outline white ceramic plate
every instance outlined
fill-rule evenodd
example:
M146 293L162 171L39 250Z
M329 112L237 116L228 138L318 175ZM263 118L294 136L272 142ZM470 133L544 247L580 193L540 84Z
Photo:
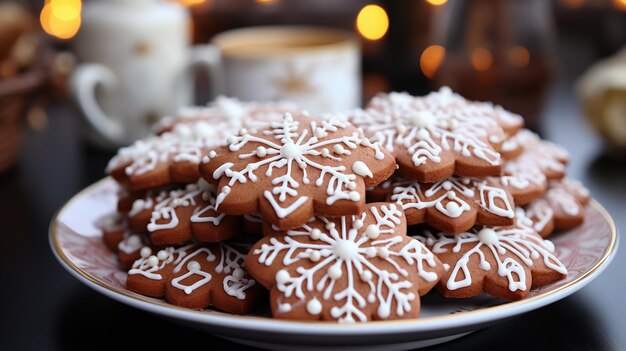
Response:
M74 276L86 285L103 294L118 301L141 309L199 327L219 336L242 343L271 349L316 349L332 347L363 349L369 348L404 349L427 346L451 340L506 318L539 308L561 299L577 291L595 279L607 266L614 256L618 245L618 235L612 219L600 204L593 200L587 209L587 218L583 225L571 231L555 234L550 238L556 245L557 255L568 269L569 273L566 279L532 291L524 301L508 302L484 296L461 300L441 298L435 291L423 298L421 317L417 319L394 321L382 321L348 325L323 322L304 322L275 320L263 315L238 316L212 310L198 311L176 307L161 300L147 297L129 291L124 288L126 274L118 269L115 255L104 246L99 231L94 225L95 220L115 210L117 185L112 179L106 178L85 189L73 198L60 210L51 223L50 232L50 243L53 251L60 263Z

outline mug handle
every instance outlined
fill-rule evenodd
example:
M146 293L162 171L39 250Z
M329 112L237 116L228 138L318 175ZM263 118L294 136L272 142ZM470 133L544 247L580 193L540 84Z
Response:
M123 142L124 134L124 129L120 122L106 114L98 103L95 95L96 89L99 85L106 89L111 89L117 85L118 81L113 71L104 65L93 63L79 65L72 75L70 84L73 96L86 119L91 125L101 136L114 143L119 143Z
M201 45L196 45L191 48L188 63L187 61L188 72L192 73L201 68L206 69L209 74L209 97L214 98L221 90L222 86L221 55L220 49L216 46L211 44L205 44Z

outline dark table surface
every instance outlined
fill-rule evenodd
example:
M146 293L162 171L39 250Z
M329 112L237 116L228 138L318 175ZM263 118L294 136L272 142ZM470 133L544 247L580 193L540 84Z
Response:
M69 198L86 186L102 177L104 167L111 154L86 145L80 138L81 127L78 114L66 104L50 107L50 125L42 133L32 133L27 137L19 164L9 172L0 174L0 350L145 349L250 349L168 321L109 299L84 286L64 271L54 258L48 244L48 225L56 210ZM604 273L589 285L571 296L543 308L502 322L452 342L431 348L435 350L495 349L500 350L523 349L610 350L626 350L626 272L626 252L622 250ZM601 141L588 127L572 94L570 81L556 82L549 94L542 118L543 136L565 146L573 155L570 167L570 175L583 181L590 189L595 198L611 212L619 228L626 228L626 164L608 157Z

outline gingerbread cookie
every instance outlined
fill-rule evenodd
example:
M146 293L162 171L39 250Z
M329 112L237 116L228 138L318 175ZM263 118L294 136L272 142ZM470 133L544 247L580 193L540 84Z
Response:
M454 234L468 230L475 225L499 226L512 225L514 221L514 212L515 206L525 204L542 196L544 189L536 187L533 183L524 178L513 176L487 177L483 178L467 177L452 177L433 183L422 183L412 180L408 180L397 173L389 179L375 187L367 188L367 197L369 202L382 201L393 201L401 204L407 217L408 225L427 223L439 230Z
M120 268L127 270L131 267L134 261L140 258L140 249L145 246L150 244L148 239L143 235L138 233L134 233L130 231L125 217L117 213L114 213L103 218L96 223L96 226L100 228L102 232L102 237L104 242L108 249L118 255L118 261Z
M504 174L514 175L520 177L526 177L533 180L537 183L541 182L541 174L545 175L548 179L560 179L564 177L566 173L566 167L569 160L569 153L560 146L548 141L542 139L536 134L528 130L520 130L513 138L518 143L523 145L524 150L517 158L507 161L504 166Z
M406 236L406 224L403 212L398 205L387 203L367 204L363 213L359 215L329 218L315 217L298 229L271 233L252 247L244 265L255 279L270 290L270 299L273 317L283 319L322 320L345 322L365 322L371 320L385 320L418 317L420 308L419 297L429 291L436 283L443 272L443 267L436 257L418 241Z
M281 120L283 114L288 112L293 113L297 113L302 110L295 103L286 101L270 102L245 102L234 98L223 96L218 96L215 100L206 106L191 106L181 107L176 116L171 116L165 117L155 124L154 128L155 134L160 134L178 129L178 132L185 132L184 129L188 129L186 134L193 135L192 127L199 122L206 122L210 124L217 122L230 121L240 128L245 128L251 130L255 130L264 126L271 121Z
M193 244L177 248L170 247L155 252L149 247L141 248L141 258L136 261L128 272L126 285L128 289L143 295L155 297L164 297L170 303L179 306L195 309L203 309L210 306L229 313L244 314L256 308L263 295L263 290L246 272L242 266L246 256L245 249L234 244L221 243L201 245Z
M423 242L444 264L446 271L438 285L438 289L445 297L460 298L476 296L484 292L498 298L514 300L524 299L531 288L548 284L567 277L567 268L556 258L554 245L550 241L542 239L532 227L532 221L525 216L522 210L517 215L516 224L510 227L479 227L465 233L454 235L443 233L433 233L427 230L414 237Z
M533 202L526 208L527 215L533 222L533 227L542 237L546 237L551 234L554 230L563 230L573 228L583 223L585 216L585 207L588 203L590 199L590 192L578 181L567 178L559 180L554 180L550 181L549 188L543 198Z
M128 219L131 229L140 232L149 232L151 241L156 245L173 245L186 243L193 239L202 242L219 242L232 237L239 233L239 219L216 211L216 203L213 187L201 179L195 183L189 184L182 189L163 191L157 194L151 192L146 198L135 200L131 210L128 214Z
M123 240L128 231L128 225L126 219L126 217L118 213L111 213L97 220L94 224L95 227L101 230L104 244L111 252L117 252L119 243Z
M348 118L355 125L363 129L372 142L378 142L394 155L399 166L399 172L407 178L425 182L432 182L445 179L453 175L464 176L493 176L500 175L502 167L501 156L497 150L507 137L503 125L512 132L522 127L520 118L490 104L469 102L447 88L443 88L424 97L415 97L402 93L393 93L375 97L370 103L367 109L351 111Z
M476 224L493 226L513 225L515 213L515 203L511 194L494 177L483 179L468 177L452 177L433 183L421 183L400 178L392 184L389 200L400 204L405 212L408 224L414 224L427 223L437 229L454 234L460 233L470 229Z
M229 138L228 145L211 152L203 158L200 171L205 180L217 183L216 207L220 212L237 215L259 212L265 220L283 229L293 228L302 225L314 214L335 216L360 213L365 203L365 187L376 185L389 177L397 167L392 156L379 145L371 143L360 131L347 122L335 118L319 119L304 115L294 116L286 113L281 122L275 122L253 133L243 133Z
M190 183L199 179L198 166L203 155L216 147L224 145L229 136L238 132L243 127L244 123L266 125L268 121L280 117L279 113L283 108L269 104L266 108L251 115L245 115L246 110L235 118L228 113L220 113L216 110L208 114L213 118L188 118L185 123L172 121L166 126L161 126L162 134L140 140L129 146L120 149L115 157L111 159L107 167L107 173L127 188L133 190L140 190L154 188L176 183Z

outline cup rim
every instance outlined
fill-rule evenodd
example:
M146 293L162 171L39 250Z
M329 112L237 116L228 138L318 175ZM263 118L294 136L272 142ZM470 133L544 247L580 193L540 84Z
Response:
M318 26L309 26L289 25L273 26L258 26L246 27L229 30L216 34L209 42L218 47L224 56L231 57L245 58L268 57L277 57L319 51L325 51L346 48L358 47L357 35L347 30L339 28ZM279 46L272 50L262 50L250 52L246 51L233 51L223 50L224 48L238 46L227 43L230 41L238 40L241 46L253 44L256 45L268 44L272 42L284 41L286 37L293 40L303 35L311 35L315 37L323 36L326 40L316 44L290 47L284 46ZM279 34L282 38L274 39ZM265 42L260 42L259 38Z

